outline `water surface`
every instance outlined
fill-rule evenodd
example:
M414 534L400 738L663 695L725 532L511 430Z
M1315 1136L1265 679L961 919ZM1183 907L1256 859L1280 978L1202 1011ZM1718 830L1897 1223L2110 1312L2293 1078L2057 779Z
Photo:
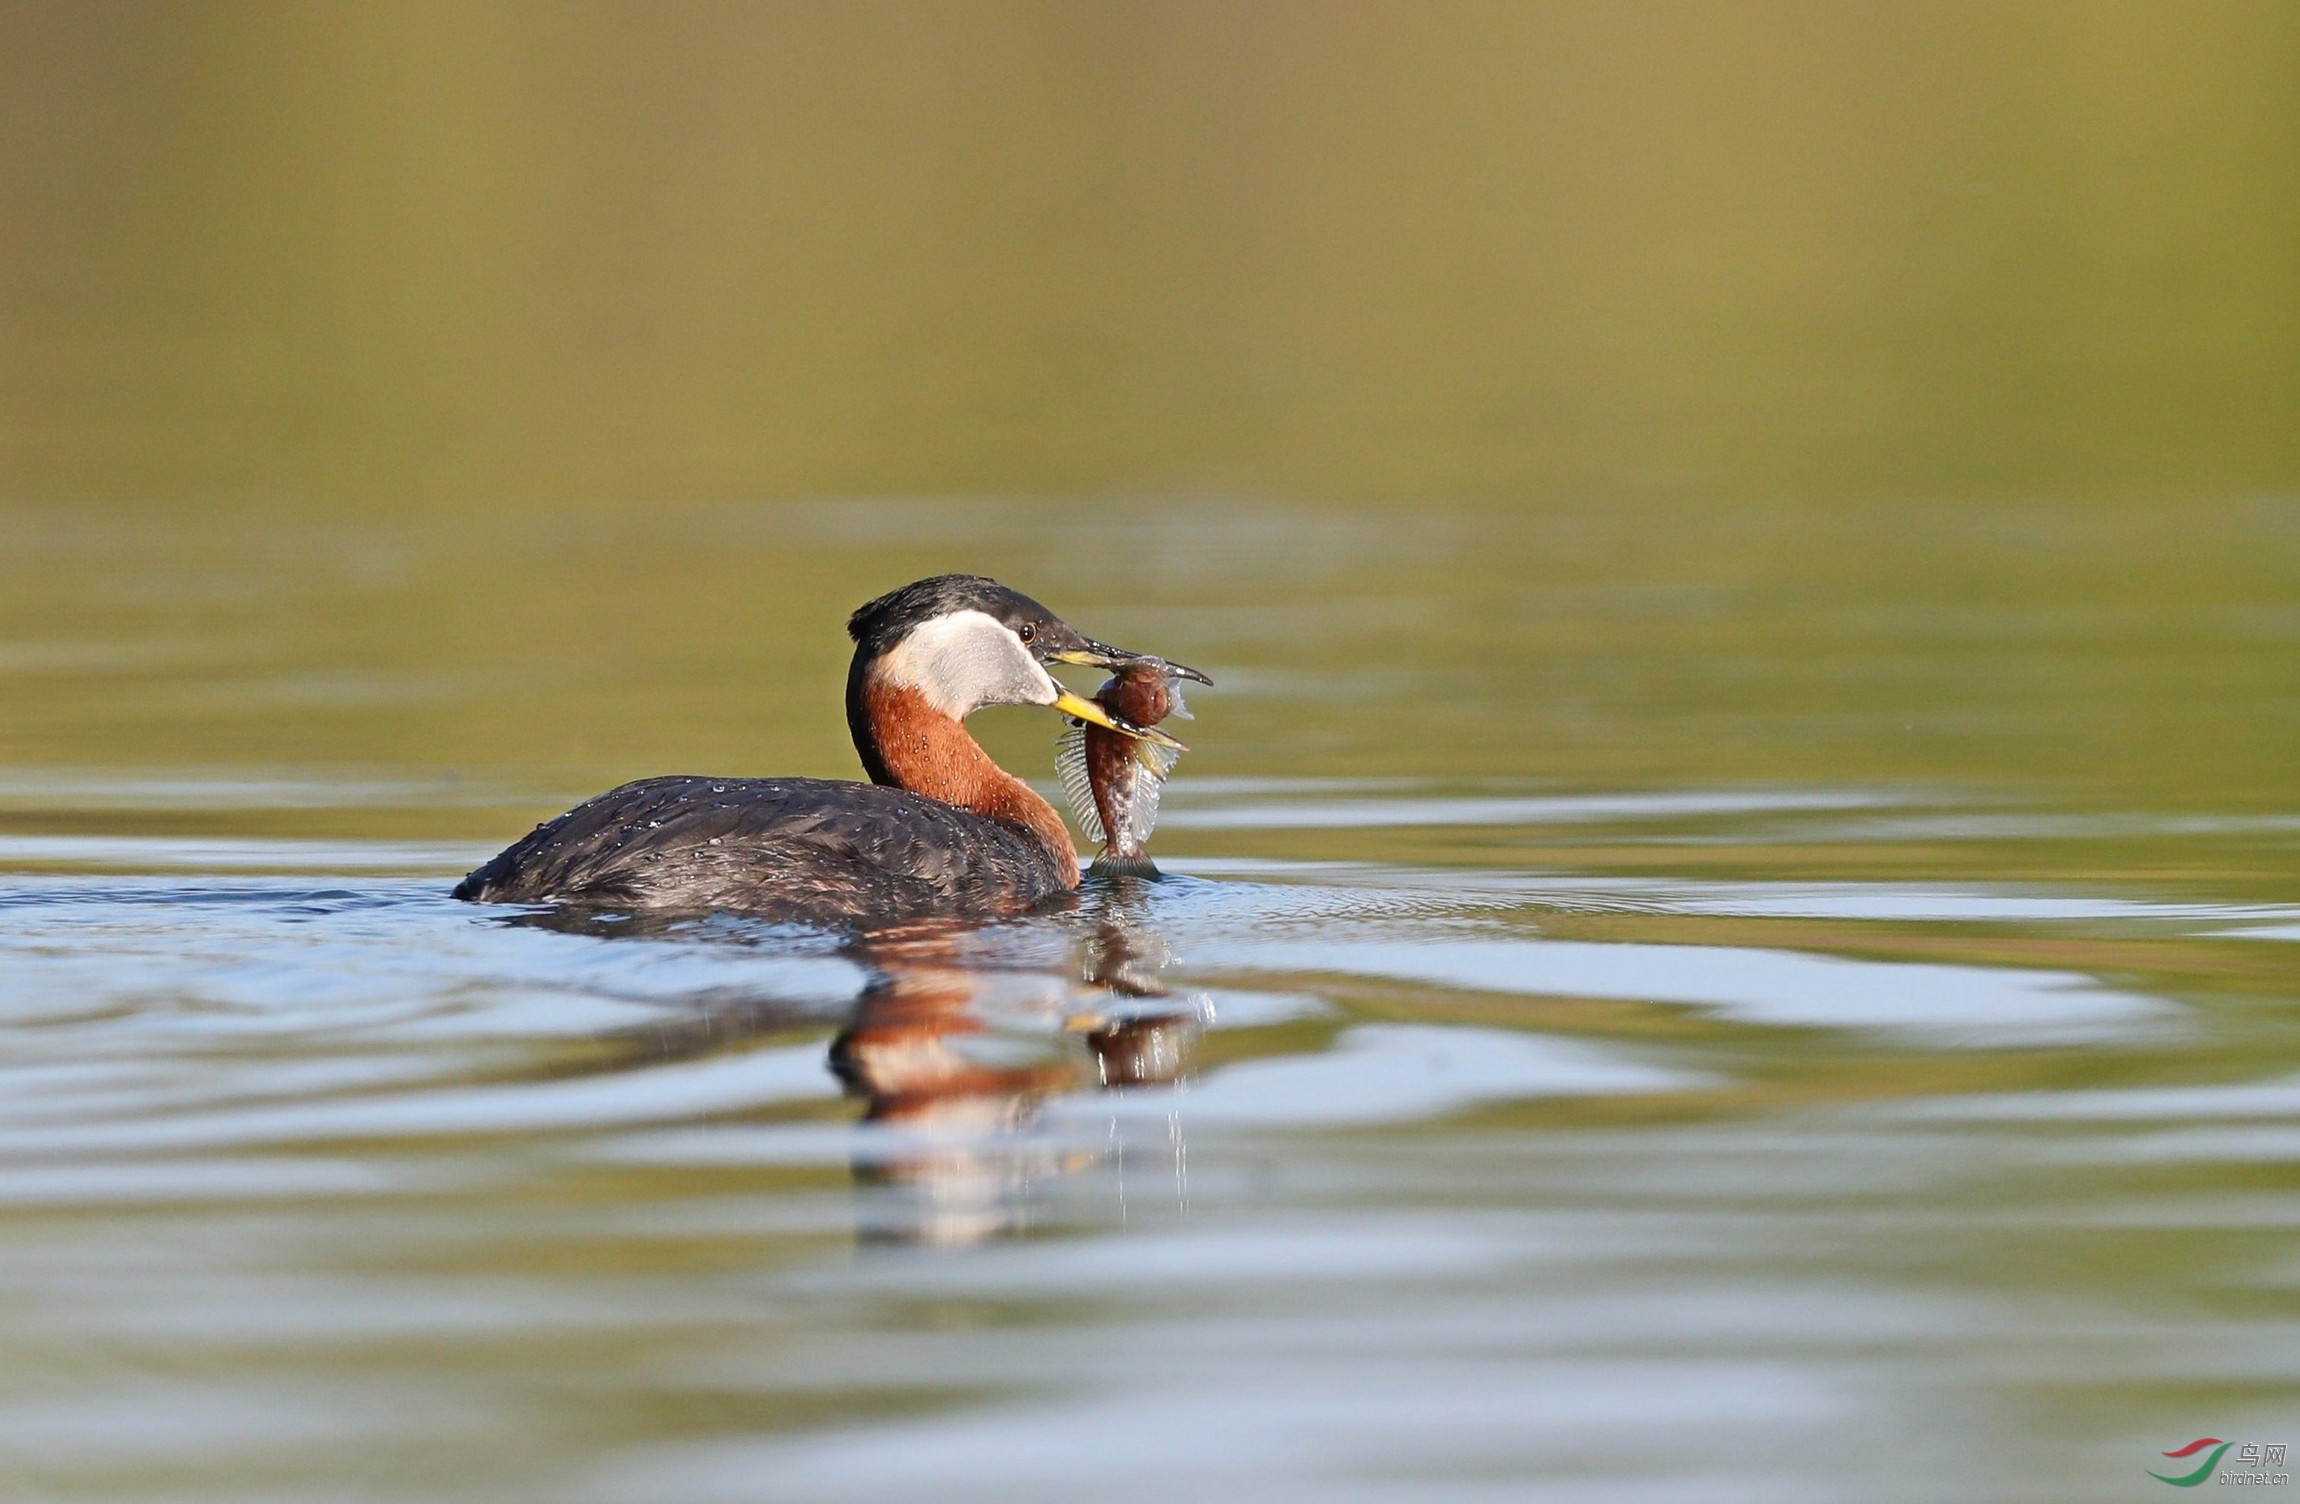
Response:
M2120 1498L2192 1436L2283 1438L2299 1387L2300 1067L2287 608L2298 553L2288 504L2236 498L2171 529L2046 506L1993 522L1879 508L1872 531L1734 553L1606 522L1457 513L1419 522L1145 503L935 503L972 524L964 552L1098 632L1211 670L1157 843L1169 880L1089 886L1075 907L1010 921L835 936L724 920L666 926L457 905L452 877L567 799L643 771L841 771L838 609L951 547L852 542L807 509L698 511L686 544L627 554L622 533L544 548L482 526L380 525L359 539L257 511L195 536L21 514L0 664L11 695L0 824L0 1457L34 1496L127 1500L969 1498ZM1189 566L1131 582L1094 563L1093 526L1149 529ZM1004 711L983 732L1009 764L1048 778L1054 726ZM1886 569L1887 539L1929 529L1931 572ZM478 631L506 597L527 601L532 628Z

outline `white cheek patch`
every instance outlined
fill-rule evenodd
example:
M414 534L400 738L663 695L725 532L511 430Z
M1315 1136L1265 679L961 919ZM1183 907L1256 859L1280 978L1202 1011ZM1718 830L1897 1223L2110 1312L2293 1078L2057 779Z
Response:
M1053 704L1060 690L1015 633L984 612L968 610L933 619L914 629L879 661L875 677L918 690L935 710L960 720L976 709L999 704Z

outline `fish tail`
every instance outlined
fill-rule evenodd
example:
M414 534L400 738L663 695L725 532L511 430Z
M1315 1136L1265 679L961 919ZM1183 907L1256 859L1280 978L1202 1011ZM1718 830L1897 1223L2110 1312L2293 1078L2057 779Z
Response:
M1157 880L1163 875L1147 855L1140 852L1122 855L1107 850L1095 860L1087 871L1089 876L1126 877Z

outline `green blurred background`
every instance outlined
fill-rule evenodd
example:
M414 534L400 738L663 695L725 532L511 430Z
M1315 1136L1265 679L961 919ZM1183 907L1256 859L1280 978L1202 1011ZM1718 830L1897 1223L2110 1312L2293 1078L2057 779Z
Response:
M998 571L1101 632L1229 671L1200 771L1542 777L1595 785L1752 779L2006 782L2209 805L2290 801L2300 611L2300 6L2262 3L1271 5L9 4L0 7L0 678L0 758L20 766L358 763L496 774L540 801L638 771L851 768L835 706L840 614L865 594L939 567ZM993 750L1041 761L1035 720Z

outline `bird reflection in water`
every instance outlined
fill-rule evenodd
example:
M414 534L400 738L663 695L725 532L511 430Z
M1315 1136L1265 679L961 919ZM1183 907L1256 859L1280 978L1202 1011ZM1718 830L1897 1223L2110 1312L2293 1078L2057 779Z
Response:
M1074 976L998 965L977 952L985 932L949 921L912 924L863 935L849 954L872 972L850 1025L832 1042L830 1064L850 1092L867 1102L853 1165L863 1199L862 1234L877 1240L964 1244L1026 1229L1041 1195L1059 1176L1108 1162L1116 1169L1123 1214L1127 1171L1148 1149L1130 1142L1128 1114L1112 1114L1098 1139L1046 1129L1039 1119L1049 1099L1083 1090L1169 1087L1179 1082L1208 1009L1203 999L1177 998L1161 977L1173 957L1150 923L1140 881L1118 877L1089 887L1076 918L1083 936ZM1168 1113L1157 1157L1171 1162L1178 1207L1186 1200L1186 1162L1178 1121Z
M1152 1160L1163 1203L1169 1182L1176 1210L1186 1210L1186 1159L1178 1116L1129 1105L1098 1120L1080 1094L1155 1091L1180 1085L1212 1005L1202 994L1176 994L1163 978L1175 959L1151 917L1154 879L1095 875L1068 910L1007 920L923 919L850 932L844 939L734 918L540 911L508 917L505 923L613 940L772 949L841 957L862 967L867 979L859 996L840 1009L827 1067L863 1106L852 1155L864 1239L959 1245L1026 1230L1043 1195L1065 1175L1104 1165L1115 1171L1120 1216L1131 1216L1128 1172ZM584 1067L600 1074L702 1058L767 1039L815 1032L826 1021L823 1007L732 988L689 993L660 1019L604 1038L609 1053ZM1048 1104L1067 1096L1070 1107L1049 1121Z

